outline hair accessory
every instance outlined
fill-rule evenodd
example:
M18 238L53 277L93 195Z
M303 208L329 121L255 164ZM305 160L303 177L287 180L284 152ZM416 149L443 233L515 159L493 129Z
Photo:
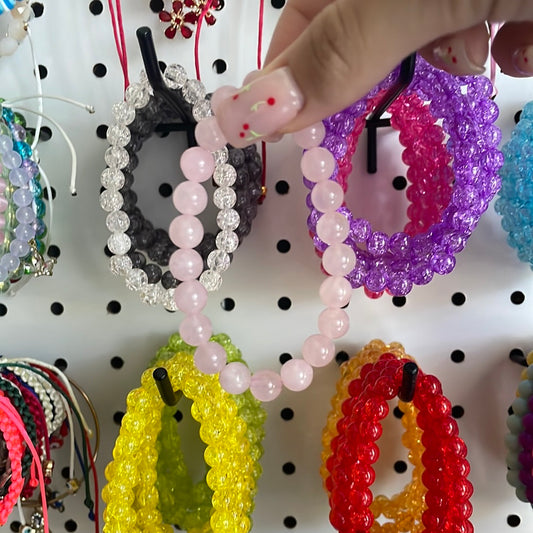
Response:
M480 76L454 77L433 67L418 56L413 82L391 107L391 125L400 131L400 141L405 147L402 158L409 167L407 177L411 183L406 195L412 204L407 212L410 220L404 230L389 236L383 232L373 230L368 220L356 218L343 203L352 156L367 113L372 110L376 102L375 96L390 83L388 79L365 97L340 113L326 119L321 126L314 126L306 133L299 134L301 146L307 149L302 159L304 182L311 190L307 203L311 211L308 224L317 251L323 255L322 266L329 274L328 257L335 255L344 257L344 275L354 288L363 286L371 293L379 295L385 289L393 295L406 295L414 285L427 285L435 273L448 274L455 267L455 254L461 251L501 184L497 172L504 160L498 148L502 132L493 124L499 114L496 104L490 99L492 88L489 79ZM319 236L319 221L323 218L332 219L343 232ZM442 130L434 123L441 118L444 131L449 137L444 151Z
M189 39L194 33L194 28L199 22L202 12L206 11L202 18L205 20L206 24L211 26L215 24L216 20L213 11L220 11L224 6L223 0L185 0L183 1L175 0L171 2L171 7L170 11L162 10L159 13L160 22L169 23L163 34L169 39L173 39L179 32L185 39Z
M374 483L375 473L372 466L379 458L379 449L375 443L382 435L381 421L389 412L388 401L398 396L402 382L404 366L411 361L402 357L402 346L395 344L395 353L382 353L375 363L367 363L359 369L359 376L351 380L347 388L348 394L342 404L342 416L336 424L338 434L330 440L331 454L325 462L329 474L324 484L330 493L330 522L339 532L392 531L462 531L472 533L474 528L468 519L473 512L469 499L473 491L472 485L466 478L470 469L466 456L466 446L459 437L457 424L451 415L451 403L443 396L440 383L436 377L419 372L412 403L416 409L410 413L414 417L406 421L406 433L402 439L408 446L417 465L420 460L424 468L421 478L424 488L420 487L420 480L414 477L412 483L397 498L373 497L370 487ZM377 523L376 519L381 513L394 521L394 525ZM359 358L361 363L370 353L383 350L382 345L373 347ZM344 395L344 384L340 385L335 401ZM420 474L420 468L415 467L415 475Z
M507 425L509 433L505 435L505 443L508 450L506 461L508 469L507 476L508 483L516 489L516 494L519 500L533 504L533 396L533 351L526 358L528 367L522 370L521 381L518 386L515 399L512 404L512 414L507 417Z
M260 444L263 434L264 412L251 396L233 396L222 390L216 377L203 374L194 367L192 354L193 348L185 345L179 336L173 335L168 345L159 351L154 363L167 370L173 388L192 400L191 414L200 424L200 437L207 445L204 455L208 469L205 479L194 486L185 468L179 445L179 439L172 416L176 408L166 407L160 396L150 368L142 374L141 387L130 392L127 398L127 408L113 452L114 459L106 468L108 483L101 492L106 505L104 533L124 529L134 533L154 529L170 533L175 522L188 531L211 531L215 533L245 533L250 531L256 482L261 470L258 461L262 452ZM239 354L224 335L215 339L229 348L227 356L244 365Z
M533 197L533 190L531 183L530 151L533 144L533 102L529 102L524 107L520 115L520 120L512 131L511 138L502 148L504 156L504 162L500 172L502 183L495 205L495 209L502 217L501 223L502 227L508 234L507 241L509 245L517 250L517 255L520 260L529 264L533 269L533 219L531 207L531 201Z
M32 10L29 5L29 0L19 0L16 2L9 0L4 0L0 2L0 13L10 18L7 28L6 34L0 38L0 57L12 55L17 49L19 45L27 35L28 31L28 24L33 14ZM9 14L4 14L8 10Z
M102 174L102 183L105 188L100 197L101 206L109 213L106 223L112 234L108 241L108 248L115 254L109 262L113 273L124 276L128 287L140 293L142 300L153 305L161 302L168 310L177 310L173 298L174 288L180 283L173 271L175 254L183 253L177 248L183 248L183 237L200 258L200 264L208 277L211 266L217 261L227 269L232 256L217 252L216 237L209 233L204 233L196 216L207 205L207 193L200 183L187 180L179 185L173 201L181 206L186 203L193 211L172 224L170 231L155 229L136 205L137 197L133 189L133 171L138 162L136 154L143 142L163 124L170 129L179 129L175 114L157 94L152 95L149 83L144 79L141 83L131 85L126 92L126 101L114 106L113 111L115 122L108 130L107 136L111 145L106 152L107 167ZM229 203L233 205L237 225L233 232L238 244L250 231L252 221L257 212L257 205L261 192L261 162L255 148L242 150L224 146L215 153L217 176L221 171L233 173L234 181L230 186L217 189L214 194L215 205L220 209ZM183 108L186 120L192 124L211 113L203 85L196 80L188 80L184 69L178 65L168 65L164 75L165 82ZM197 154L199 148L191 148L182 157L182 164L186 165L187 153ZM170 264L170 270L163 272L162 268ZM186 225L191 222L196 231ZM184 236L185 226L190 230ZM217 222L221 224L219 215Z

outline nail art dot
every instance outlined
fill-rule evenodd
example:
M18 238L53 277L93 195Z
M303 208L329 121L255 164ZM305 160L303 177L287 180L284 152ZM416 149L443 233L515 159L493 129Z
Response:
M239 134L240 138L244 138L245 137L245 133L244 132L240 132Z
M267 103L269 106L273 106L275 103L275 98L271 97L269 99L268 97Z
M233 100L237 100L239 96L240 95L236 94L232 97Z
M250 124L247 123L243 124L243 128L244 130L248 130L250 126L248 125Z

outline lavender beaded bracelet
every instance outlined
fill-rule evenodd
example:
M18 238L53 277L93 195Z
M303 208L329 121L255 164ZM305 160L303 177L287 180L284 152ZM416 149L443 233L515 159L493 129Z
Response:
M352 249L355 256L355 267L345 276L354 288L363 287L376 294L385 290L397 296L408 294L414 285L428 284L435 273L446 274L452 271L455 265L455 255L465 247L468 238L501 185L498 171L504 160L498 148L502 133L494 124L498 114L497 105L491 100L492 86L487 77L454 77L433 67L418 56L413 81L404 94L416 93L423 101L428 101L431 114L442 119L442 127L448 135L447 150L453 157L452 167L455 178L450 201L443 211L439 222L431 225L427 231L411 236L402 231L390 235L372 230L370 223L365 219L355 217L345 205L336 210L349 222L349 233L343 244ZM335 160L330 180L342 185L342 178L338 171L340 161L347 154L348 146L347 140L357 120L364 116L374 96L391 84L390 76L366 96L345 110L324 120L326 135L320 146L330 152ZM306 201L310 210L308 226L312 234L317 234L317 224L322 215L313 205L313 198L319 194L317 187L326 188L332 185L317 184L304 178L304 182L311 191ZM322 253L328 248L327 244L315 236L314 241L317 252Z

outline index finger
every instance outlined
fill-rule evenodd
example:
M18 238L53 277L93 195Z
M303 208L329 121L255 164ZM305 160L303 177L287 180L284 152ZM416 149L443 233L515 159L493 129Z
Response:
M268 51L265 60L265 66L284 50L304 31L315 16L324 8L336 0L289 0L284 8L274 31Z

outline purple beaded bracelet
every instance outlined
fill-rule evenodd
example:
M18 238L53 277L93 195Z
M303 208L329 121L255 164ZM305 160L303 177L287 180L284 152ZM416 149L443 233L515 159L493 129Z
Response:
M452 271L455 266L455 254L464 249L468 238L475 228L481 216L500 187L499 169L504 161L498 148L502 132L493 124L498 116L498 108L491 99L492 85L486 77L480 76L455 77L433 67L418 56L413 81L404 94L415 94L424 101L428 101L431 114L442 119L442 128L449 137L446 147L453 160L451 164L455 178L450 201L443 211L439 222L431 225L427 231L411 236L402 231L389 236L383 232L373 231L368 220L355 217L345 205L336 210L345 217L349 224L349 233L344 242L355 253L355 267L345 276L353 288L364 287L373 293L380 293L385 290L394 296L401 296L409 293L413 285L429 284L435 272L442 275ZM358 121L365 116L376 94L390 86L390 76L370 93L345 110L324 120L325 137L320 146L310 149L330 152L335 161L334 169L329 179L343 185L338 169L343 158L348 152L348 139ZM312 235L317 235L317 223L322 214L313 203L313 189L323 185L304 178L304 183L311 191L306 201L310 211L308 226ZM313 240L320 255L330 246L315 236ZM404 162L413 165L414 161L407 161L404 152Z

